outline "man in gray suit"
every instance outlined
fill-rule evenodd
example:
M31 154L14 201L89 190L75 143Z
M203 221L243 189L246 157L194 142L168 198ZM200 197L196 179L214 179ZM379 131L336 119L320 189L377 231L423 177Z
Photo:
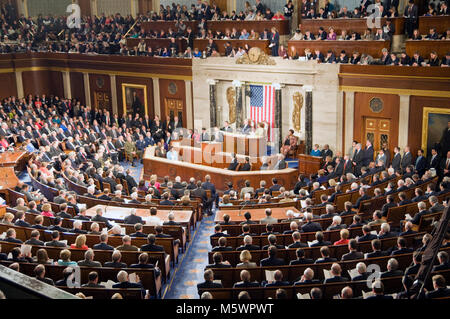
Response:
M278 170L287 168L286 167L286 163L284 159L284 155L283 154L279 154L278 156L278 160L274 167L273 166L273 170Z
M412 164L412 155L410 151L410 147L408 146L406 146L404 150L404 154L402 159L401 162L401 167L403 174L406 170L406 167Z
M92 249L88 249L85 253L85 259L83 260L78 261L78 266L95 267L102 267L101 263L93 260L94 258L94 252Z
M274 224L278 222L278 220L277 219L272 217L271 214L272 214L272 210L269 208L268 207L265 211L266 217L260 220L260 224Z

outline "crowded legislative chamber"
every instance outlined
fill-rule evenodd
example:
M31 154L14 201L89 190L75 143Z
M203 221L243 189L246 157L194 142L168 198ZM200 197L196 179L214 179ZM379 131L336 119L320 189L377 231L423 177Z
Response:
M0 0L0 299L397 299L450 299L450 238L448 204L450 197L450 3L446 0Z

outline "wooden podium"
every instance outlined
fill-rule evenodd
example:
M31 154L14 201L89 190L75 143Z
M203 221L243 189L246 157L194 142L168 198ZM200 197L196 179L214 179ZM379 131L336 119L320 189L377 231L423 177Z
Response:
M233 153L237 154L250 156L255 157L260 157L265 155L267 148L265 137L254 136L250 135L239 134L226 132L223 132L224 137L223 144L223 151L227 153Z
M322 157L312 156L304 154L300 154L298 158L298 165L299 173L302 174L308 175L312 174L316 174L321 167Z

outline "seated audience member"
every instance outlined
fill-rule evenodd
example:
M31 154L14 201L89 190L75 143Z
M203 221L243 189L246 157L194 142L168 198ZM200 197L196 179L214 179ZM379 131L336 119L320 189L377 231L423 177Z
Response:
M280 266L285 265L285 263L284 259L278 258L277 257L277 252L278 250L276 246L271 245L268 249L268 257L264 259L262 259L260 263L262 267L269 266Z
M330 274L331 272L332 277L325 279L324 282L325 284L330 283L337 282L341 282L348 281L349 279L341 276L342 271L341 266L337 263L333 263L331 267Z
M293 260L290 261L290 265L311 264L314 263L313 259L305 258L305 254L303 249L299 248L296 251L296 253L297 259Z
M321 257L316 260L315 263L315 264L322 263L335 262L338 260L335 258L331 258L330 255L330 251L328 247L326 246L324 246L320 248L320 251Z
M426 292L425 297L425 298L430 299L434 299L439 298L446 297L450 296L450 289L446 287L446 284L444 276L440 275L436 275L432 277L433 286L434 290Z
M207 269L204 273L204 282L197 284L197 288L199 292L199 296L200 294L200 289L222 288L223 288L222 284L214 282L214 273L211 269Z
M236 268L256 268L257 266L258 265L254 262L251 262L252 257L250 251L246 250L242 250L240 254L240 259L241 263L236 264Z
M377 280L372 283L372 289L373 295L366 298L367 299L375 300L380 299L393 299L393 297L389 295L385 295L384 292L384 285L382 281L378 280Z
M221 253L219 252L215 252L213 255L213 264L208 264L210 265L205 266L205 269L212 268L231 268L231 266L229 262L227 261L223 261L223 257Z

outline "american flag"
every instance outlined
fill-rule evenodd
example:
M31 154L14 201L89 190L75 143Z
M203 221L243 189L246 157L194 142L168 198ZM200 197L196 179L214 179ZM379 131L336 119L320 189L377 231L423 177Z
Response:
M275 88L271 85L250 85L250 117L256 124L262 122L268 123L268 137L269 141L273 141L274 135L275 102Z

